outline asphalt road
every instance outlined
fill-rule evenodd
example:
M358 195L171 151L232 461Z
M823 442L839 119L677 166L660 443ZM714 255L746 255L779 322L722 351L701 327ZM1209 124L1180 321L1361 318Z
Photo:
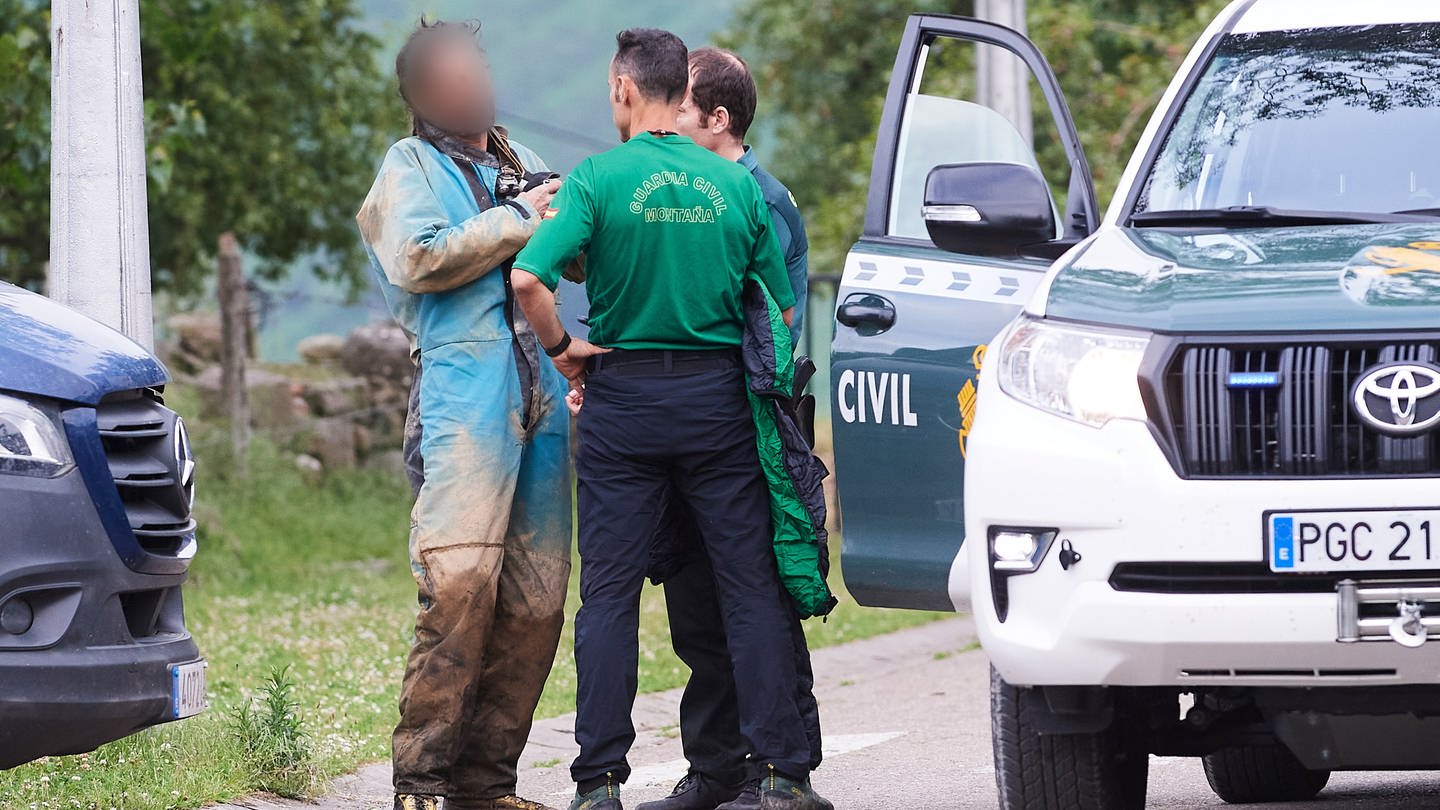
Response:
M895 810L899 808L995 808L996 802L989 733L987 660L975 646L969 620L960 618L815 653L817 688L827 745L827 762L813 776L815 787L843 810ZM636 772L622 794L627 806L663 795L686 770L675 729L678 692L642 696L634 713L639 735L631 760ZM1255 808L1322 808L1326 810L1415 810L1440 808L1440 773L1338 773L1316 801L1285 805L1249 805ZM575 750L570 716L538 722L522 761L521 794L563 808L572 791L566 767ZM1198 760L1154 758L1151 764L1149 806L1156 808L1229 808L1210 792ZM304 807L321 810L389 810L389 766L380 763L338 782L318 806L252 799L232 806L262 810Z

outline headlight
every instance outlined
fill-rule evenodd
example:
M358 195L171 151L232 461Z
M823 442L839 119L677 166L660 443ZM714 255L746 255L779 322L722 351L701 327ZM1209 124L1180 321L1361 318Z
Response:
M1146 420L1146 413L1138 383L1139 370L1150 336L1137 333L1060 324L1028 318L1013 328L1004 338L998 364L999 384L1010 396L1047 411L1099 428L1112 419Z
M0 474L16 474L43 478L55 477L69 469L72 459L68 443L60 427L58 411L5 395L0 395Z

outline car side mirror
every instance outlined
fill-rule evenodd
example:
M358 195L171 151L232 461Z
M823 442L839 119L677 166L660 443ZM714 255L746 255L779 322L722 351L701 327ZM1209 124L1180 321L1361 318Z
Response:
M1023 247L1056 240L1055 215L1049 189L1042 175L1032 167L1018 163L975 162L936 166L927 176L924 199L923 218L932 241L940 248L952 252L976 255L1012 257L1018 255Z

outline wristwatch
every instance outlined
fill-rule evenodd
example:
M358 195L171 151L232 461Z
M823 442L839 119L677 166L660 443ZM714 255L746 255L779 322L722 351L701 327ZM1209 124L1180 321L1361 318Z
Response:
M545 348L545 352L548 357L554 358L564 354L571 344L572 340L571 336L566 332L563 336L559 343L552 347Z

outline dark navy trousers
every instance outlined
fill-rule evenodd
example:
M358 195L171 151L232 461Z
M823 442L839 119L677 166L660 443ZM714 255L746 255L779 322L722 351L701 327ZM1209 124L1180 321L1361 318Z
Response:
M745 779L748 745L740 730L735 681L712 568L706 555L700 553L664 580L663 584L674 652L692 673L683 691L680 706L680 731L683 749L691 771L704 775L721 784L737 784ZM822 739L818 705L813 692L814 678L805 632L787 594L784 598L789 616L787 627L793 646L790 651L796 672L796 705L804 725L809 751L809 769L818 768L823 758ZM684 542L696 537L689 519L680 520L678 537Z
M792 778L807 778L812 754L796 703L796 673L790 615L777 573L769 513L769 496L757 456L756 436L738 357L723 355L729 362L699 370L681 363L607 364L605 356L587 378L584 406L578 420L579 446L577 460L581 607L574 624L578 681L576 737L582 751L572 765L572 777L582 785L608 776L621 783L631 774L626 756L636 734L630 717L637 686L639 600L662 516L674 498L690 515L711 566L733 670L740 731L749 745L751 779L774 770Z

